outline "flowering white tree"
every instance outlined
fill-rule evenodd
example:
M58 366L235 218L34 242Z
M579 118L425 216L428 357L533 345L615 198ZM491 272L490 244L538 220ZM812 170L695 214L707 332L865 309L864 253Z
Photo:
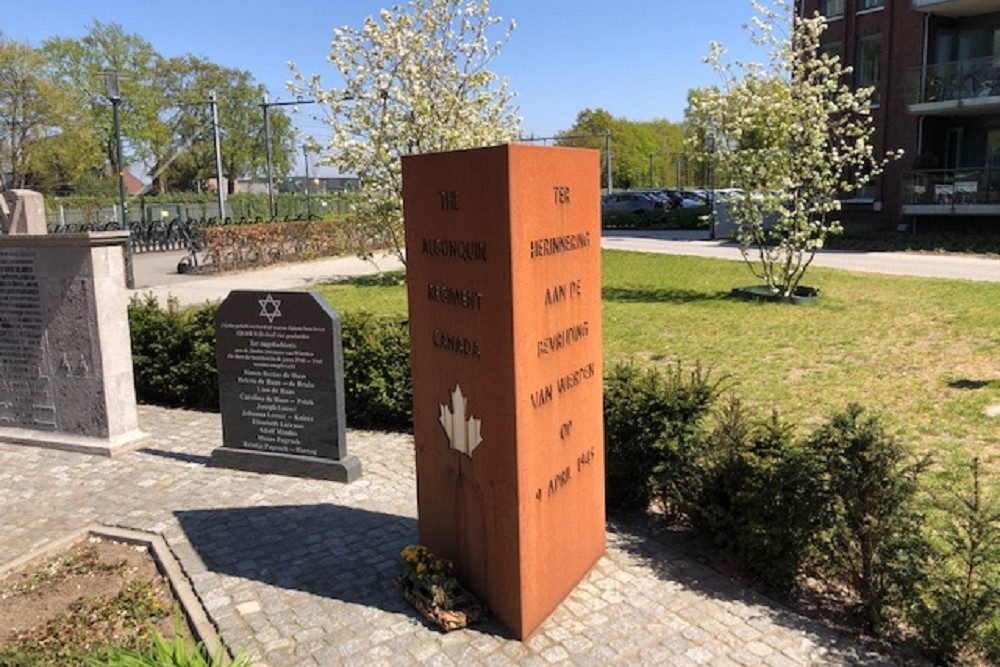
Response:
M306 79L292 62L294 92L311 94L326 107L333 134L324 162L335 165L344 173L355 173L362 182L353 209L354 236L363 255L376 248L390 248L403 260L401 155L485 146L512 140L518 136L519 120L508 84L488 68L508 40L515 23L490 15L489 0L410 0L405 7L398 5L367 18L362 29L345 27L335 30L329 60L338 70L344 86L325 89L318 75Z
M713 150L718 168L741 192L729 203L743 257L755 275L765 281L771 293L786 299L794 296L807 269L829 235L843 231L836 216L843 195L865 185L880 174L888 160L900 157L901 151L876 155L870 110L873 88L852 89L847 83L851 69L841 64L837 56L822 52L819 39L827 24L822 16L799 17L788 3L777 0L771 8L753 0L756 15L748 29L754 42L769 51L769 65L724 61L725 48L714 42L705 60L721 75L722 87L695 91L690 97L690 116L697 130L690 140ZM781 27L791 28L783 36Z

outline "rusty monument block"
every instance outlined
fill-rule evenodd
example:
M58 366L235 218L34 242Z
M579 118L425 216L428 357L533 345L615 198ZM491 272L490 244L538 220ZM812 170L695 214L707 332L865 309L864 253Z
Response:
M594 150L514 145L404 157L403 166L420 542L436 554L454 560L459 578L488 604L495 617L521 638L528 637L576 586L605 551L599 192L599 157Z

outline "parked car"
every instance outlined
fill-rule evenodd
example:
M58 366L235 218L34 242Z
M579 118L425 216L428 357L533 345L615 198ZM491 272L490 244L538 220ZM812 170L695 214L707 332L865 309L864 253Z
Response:
M601 207L602 214L639 213L661 210L666 208L663 202L644 192L628 191L621 191L602 196Z
M681 190L681 195L686 199L698 203L698 205L708 205L709 201L708 195L704 191L690 190Z

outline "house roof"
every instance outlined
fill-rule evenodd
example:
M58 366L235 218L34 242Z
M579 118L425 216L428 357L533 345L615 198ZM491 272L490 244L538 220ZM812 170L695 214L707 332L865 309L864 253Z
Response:
M130 195L138 195L147 187L133 174L126 169L123 173L123 177L126 193Z

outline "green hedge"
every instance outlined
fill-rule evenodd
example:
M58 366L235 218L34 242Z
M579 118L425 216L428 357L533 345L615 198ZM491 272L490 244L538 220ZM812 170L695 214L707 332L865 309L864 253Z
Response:
M687 208L677 208L666 211L656 211L632 213L611 213L602 215L602 228L607 229L651 229L674 230L707 230L709 226L708 217L711 212L710 207L706 206Z
M214 319L218 306L211 304L180 309L175 300L162 309L152 295L142 299L134 298L129 308L134 372L137 395L139 402L166 406L218 411L218 385L215 351ZM358 313L341 315L345 375L345 405L348 425L352 427L403 430L411 427L412 388L410 379L408 327L405 321L395 318Z

